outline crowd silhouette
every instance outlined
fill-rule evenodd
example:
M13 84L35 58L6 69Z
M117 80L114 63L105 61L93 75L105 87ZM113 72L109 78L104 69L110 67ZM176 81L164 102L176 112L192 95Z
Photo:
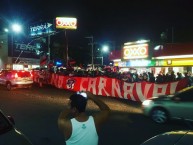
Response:
M187 72L186 72L183 74L179 72L176 73L173 71L165 73L164 74L161 70L159 74L154 74L154 72L144 72L142 73L126 71L124 72L119 71L119 69L114 69L114 67L103 67L105 68L96 67L95 69L89 68L74 68L70 67L68 68L58 67L54 67L49 69L50 72L59 74L60 75L68 76L81 77L96 77L101 76L105 77L114 78L130 83L146 81L147 82L156 83L160 84L161 83L165 83L169 82L178 81L184 78L187 78L188 80L188 86L192 86L193 84L193 77L191 71Z

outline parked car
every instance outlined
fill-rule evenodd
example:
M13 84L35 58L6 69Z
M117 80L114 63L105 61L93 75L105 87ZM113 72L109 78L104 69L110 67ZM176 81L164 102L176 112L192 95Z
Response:
M165 123L170 120L177 119L181 119L191 121L193 121L193 86L184 89L174 94L168 95L164 95L157 97L152 97L151 99L145 100L142 104L143 113L144 115L149 117L154 121L161 124Z
M193 145L193 131L191 130L181 130L179 131L172 131L163 133L155 136L147 140L140 145L159 145L157 144L166 145Z
M14 88L30 88L32 86L33 82L33 77L31 73L32 72L26 71L20 70L22 71L16 70L1 70L0 73L0 84L6 86L6 87L8 90L12 90Z
M32 145L31 141L20 131L15 128L14 126L15 122L14 124L14 119L10 116L5 116L5 113L4 115L1 109L0 112L0 145Z

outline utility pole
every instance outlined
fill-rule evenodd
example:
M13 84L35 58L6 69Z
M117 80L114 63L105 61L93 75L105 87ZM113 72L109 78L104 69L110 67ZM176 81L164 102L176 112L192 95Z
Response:
M68 65L69 61L68 58L68 43L67 34L67 30L66 29L64 30L65 36L65 47L66 51L64 51L64 58L66 61L66 65L68 68L69 63Z
M94 40L93 36L89 36L84 38L92 39L90 40L92 41L88 44L91 45L91 51L92 63L91 61L92 65L92 69L94 70L94 49L93 51L94 47Z
M48 59L50 62L50 35L48 35Z

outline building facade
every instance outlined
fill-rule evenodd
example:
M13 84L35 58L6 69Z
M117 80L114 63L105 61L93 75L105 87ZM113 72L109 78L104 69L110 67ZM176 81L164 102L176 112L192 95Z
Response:
M26 41L29 41L24 38L15 37L12 35L7 34L9 33L3 33L1 34L0 35L0 69L18 69L22 70L26 69L30 69L34 68L39 67L40 61L40 55L38 55L38 52L40 52L40 46L39 48L35 45L32 43Z
M145 41L141 42L138 41L134 42L124 43L122 50L118 51L117 50L110 53L110 60L114 61L114 66L118 66L122 71L134 71L139 73L148 72L154 72L154 76L161 72L166 74L167 73L171 73L169 72L174 71L175 73L179 72L183 74L187 72L193 72L193 43L177 43L158 45L152 45L149 41Z

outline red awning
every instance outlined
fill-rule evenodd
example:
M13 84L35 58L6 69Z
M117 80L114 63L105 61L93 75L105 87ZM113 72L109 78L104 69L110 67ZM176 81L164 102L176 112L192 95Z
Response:
M109 56L109 60L121 59L121 51L119 50L115 50L111 51L111 52Z
M156 51L154 48L153 53L153 57L166 56L182 55L193 55L193 43L173 43L169 44L165 44L161 46L160 44L159 48L158 46Z

